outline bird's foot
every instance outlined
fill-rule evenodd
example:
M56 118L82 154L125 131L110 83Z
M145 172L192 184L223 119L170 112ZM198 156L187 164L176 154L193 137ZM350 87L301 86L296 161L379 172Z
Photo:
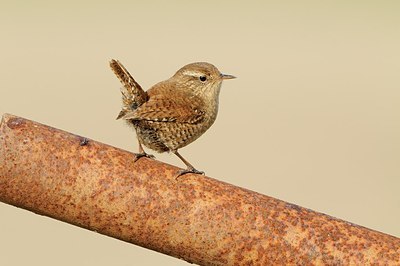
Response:
M177 174L176 179L181 176L189 173L204 175L205 173L202 171L200 171L192 167L188 167L190 168L180 170Z
M148 154L146 152L143 152L139 153L134 153L135 155L134 163L135 162L141 158L144 157L152 159L156 158L155 157L154 155Z

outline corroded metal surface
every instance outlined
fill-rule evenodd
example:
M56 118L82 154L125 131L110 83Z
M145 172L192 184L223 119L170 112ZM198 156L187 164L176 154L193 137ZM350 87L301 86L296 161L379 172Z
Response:
M131 153L24 119L10 115L4 115L0 130L0 201L57 219L195 263L205 265L217 265L324 264L335 265L396 264L400 262L400 239L356 225L257 193L199 175L188 175L175 179L177 168L154 160L143 158L134 163Z

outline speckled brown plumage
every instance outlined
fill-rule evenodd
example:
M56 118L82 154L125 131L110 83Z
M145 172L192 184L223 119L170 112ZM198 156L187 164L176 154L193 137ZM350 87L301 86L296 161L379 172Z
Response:
M218 101L222 80L235 78L230 75L221 74L216 67L208 63L191 63L178 70L174 76L153 86L146 93L119 61L111 60L110 66L124 86L122 90L123 107L118 117L126 120L135 128L139 143L139 157L148 156L144 151L141 144L158 152L173 152L186 164L187 169L180 172L179 175L187 173L202 173L196 169L178 153L179 149L189 144L201 136L215 121L218 111Z

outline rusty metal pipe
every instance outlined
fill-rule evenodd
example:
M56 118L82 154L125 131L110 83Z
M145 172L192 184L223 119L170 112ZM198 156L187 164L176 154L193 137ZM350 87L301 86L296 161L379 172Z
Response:
M353 224L204 176L188 175L175 179L176 167L146 158L133 162L133 154L116 148L28 120L10 115L4 115L0 128L0 201L126 241L201 265L214 265L321 264L338 265L395 264L400 262L400 239Z

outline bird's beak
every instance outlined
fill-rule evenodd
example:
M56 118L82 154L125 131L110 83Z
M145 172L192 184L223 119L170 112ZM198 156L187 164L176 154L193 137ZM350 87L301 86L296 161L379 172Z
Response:
M222 74L221 72L221 78L224 79L232 79L237 78L235 76L227 74Z

